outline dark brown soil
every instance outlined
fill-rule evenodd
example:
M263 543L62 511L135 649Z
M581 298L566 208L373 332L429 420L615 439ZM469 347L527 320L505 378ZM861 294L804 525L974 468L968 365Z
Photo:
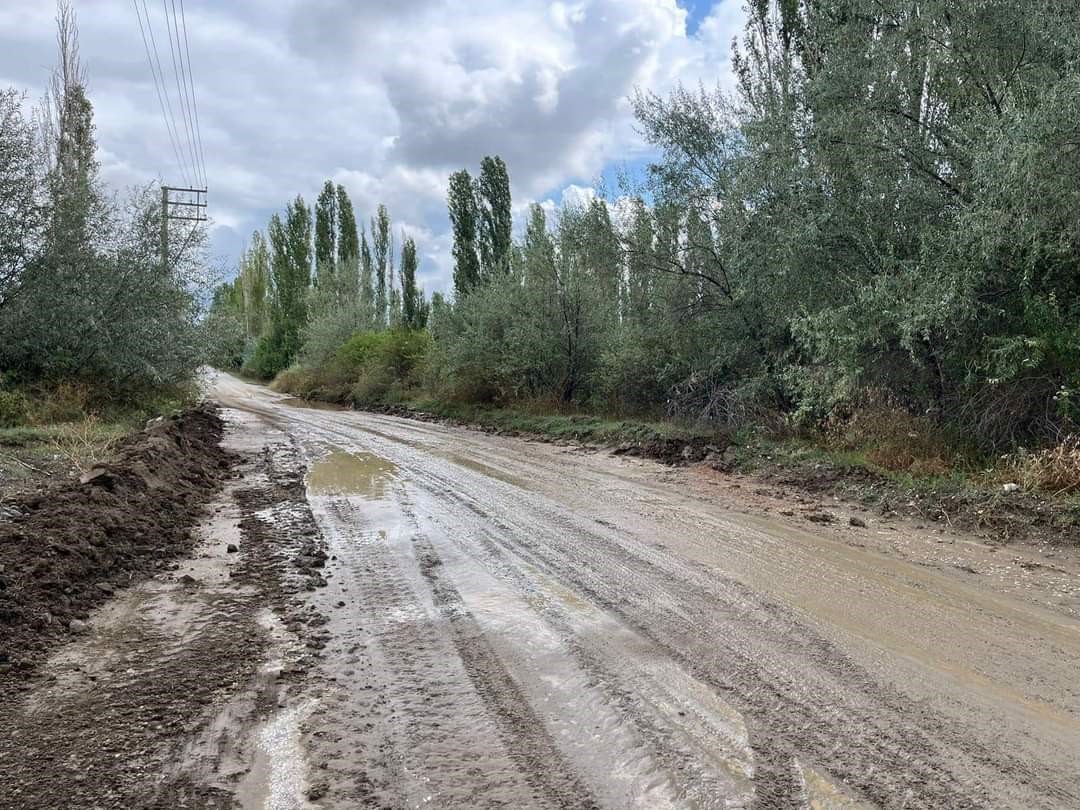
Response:
M233 457L218 445L222 426L213 410L201 409L135 438L107 469L121 479L108 493L124 492L132 500L111 505L119 526L137 525L129 511L155 517L157 535L162 545L152 548L123 539L124 557L111 556L142 585L117 595L113 614L95 613L91 630L42 666L36 654L28 659L36 669L22 668L6 677L26 690L7 692L0 678L0 810L230 808L237 806L237 789L254 759L254 729L273 714L315 663L326 643L325 618L300 596L324 584L325 546L307 506L302 463L294 446L285 444ZM91 604L109 597L93 584L102 581L96 567L75 569L84 599L72 603L70 615L85 614ZM176 498L166 499L145 481L148 458L169 480ZM51 642L50 629L38 635L23 626L19 640ZM270 608L283 628L271 633L261 618ZM271 644L276 646L281 669L263 667ZM218 551L207 554L207 531L224 532L211 542ZM224 552L226 538L235 541L237 553ZM69 489L93 492L94 481ZM173 449L152 440L164 434ZM217 486L232 471L235 482Z
M94 468L81 478L7 503L12 515L0 521L0 693L29 676L54 642L80 630L91 609L108 598L114 590L146 577L191 548L194 540L191 530L207 501L228 474L234 457L220 447L223 425L213 406L204 405L156 422L121 445L112 461Z

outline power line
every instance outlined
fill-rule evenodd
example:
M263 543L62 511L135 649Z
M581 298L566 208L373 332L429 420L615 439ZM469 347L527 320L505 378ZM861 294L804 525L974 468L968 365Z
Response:
M191 68L191 60L186 25L186 17L183 0L180 0L181 16L183 31L185 49L187 56L187 71L191 94L190 95L194 116L199 153L203 168L204 188L207 182L206 173L205 157L201 135L201 128L198 114L197 99L194 88L193 75Z
M193 129L186 108L184 92L181 85L181 70L177 63L177 47L173 34L173 27L170 21L168 4L167 0L162 0L162 4L167 28L176 84L178 95L178 103L181 113L181 117L184 122L188 148L195 170L196 179L201 181L199 164L195 152L194 141L195 141Z
M175 132L175 123L171 111L171 105L167 105L168 98L167 90L163 98L162 91L163 81L159 82L158 75L144 28L142 15L139 11L138 0L133 0L143 42L162 114L165 121L171 145L179 168L186 182L190 183L189 175L181 155L178 136ZM150 26L149 15L147 14L146 26ZM143 4L145 12L145 0ZM156 45L154 52L156 56Z
M201 171L203 186L206 182L206 172L201 150L199 146L201 135L198 130L193 107L194 103L194 97L193 82L191 76L190 55L186 39L181 40L181 27L180 16L177 11L176 0L171 0L172 14L172 30L176 43L176 53L179 64L179 78L182 89L188 124L192 139L192 148ZM189 55L185 64L185 51Z

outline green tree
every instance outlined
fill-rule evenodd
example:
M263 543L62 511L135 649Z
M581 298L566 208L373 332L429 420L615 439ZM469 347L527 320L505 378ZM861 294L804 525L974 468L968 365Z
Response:
M240 307L243 317L245 335L249 339L257 339L266 333L270 323L270 256L266 241L261 231L257 230L252 233L250 246L242 258L238 281L240 297Z
M337 261L338 273L342 277L339 281L342 296L355 300L360 294L361 285L360 278L360 246L356 219L351 201L344 187L340 185L336 187L337 229Z
M388 288L392 283L392 237L389 217L385 205L379 204L377 214L371 221L373 262L375 275L375 321L378 328L384 328L388 321Z
M327 179L317 199L315 209L315 240L314 245L315 267L315 284L320 285L329 283L335 272L338 259L339 210L338 205L339 196L332 182Z
M366 231L362 230L360 237L360 295L361 301L370 314L369 320L371 321L370 327L374 328L375 312L374 260L367 237Z
M289 365L301 349L301 333L308 321L307 296L311 281L312 237L311 213L302 197L298 196L287 206L284 220L277 214L272 215L268 229L271 259L271 275L274 293L271 331L261 344L254 364L258 373L269 377Z
M0 309L14 290L20 277L41 246L44 211L41 198L41 190L35 169L35 154L37 146L33 124L23 112L24 95L13 89L0 90Z
M455 263L453 274L454 286L457 299L461 299L480 283L480 261L478 251L478 208L474 184L468 171L463 169L450 175L448 195L448 209L453 231L453 244L452 253Z
M403 325L410 329L422 329L426 326L428 311L423 292L417 285L416 278L418 265L415 241L409 236L403 240L401 261Z
M499 156L482 158L480 174L477 180L475 198L479 217L477 238L480 260L479 277L486 280L509 272L512 243L512 206L509 177L505 163Z

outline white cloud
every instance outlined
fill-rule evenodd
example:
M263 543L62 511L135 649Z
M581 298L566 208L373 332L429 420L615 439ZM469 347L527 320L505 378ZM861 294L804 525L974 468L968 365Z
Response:
M444 196L447 174L463 166L475 168L484 154L500 154L507 162L519 211L532 199L550 198L552 188L579 198L607 164L649 154L635 131L627 97L637 85L663 92L676 83L731 84L727 49L742 23L741 0L720 0L691 38L686 35L686 12L672 0L514 0L396 0L392 3L356 3L351 0L293 0L278 2L187 0L187 24L213 215L221 225L214 242L231 257L250 231L299 192L311 200L327 176L349 188L359 218L366 221L379 201L386 203L395 222L410 222L422 256L421 275L429 289L447 286L451 276ZM123 0L84 0L79 4L83 60L88 72L105 177L115 183L143 182L158 175L174 183L180 179L148 70L133 6ZM0 0L0 73L39 96L53 57L53 13L48 3ZM174 80L160 4L149 4L168 81Z

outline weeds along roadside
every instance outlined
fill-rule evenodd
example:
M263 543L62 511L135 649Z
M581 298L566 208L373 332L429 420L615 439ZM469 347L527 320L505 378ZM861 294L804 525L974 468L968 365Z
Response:
M71 474L83 472L109 456L125 437L142 428L149 419L174 413L195 403L199 396L194 385L153 389L121 399L89 384L69 381L56 384L0 388L0 500L24 490L36 488Z

